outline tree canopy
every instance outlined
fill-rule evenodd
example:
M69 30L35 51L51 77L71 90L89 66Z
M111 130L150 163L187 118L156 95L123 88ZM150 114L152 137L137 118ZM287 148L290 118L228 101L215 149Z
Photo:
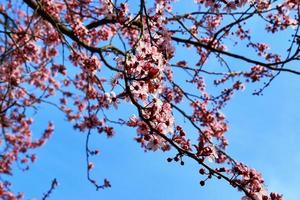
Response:
M32 133L32 125L39 120L35 115L41 105L52 107L65 114L65 119L73 125L74 129L86 135L85 144L87 179L97 190L111 187L109 179L97 180L89 173L95 167L91 157L99 155L99 149L90 148L90 135L99 133L110 138L117 134L114 128L118 126L132 127L136 134L135 140L146 151L168 151L173 148L175 154L166 161L184 165L184 159L190 159L199 164L199 173L203 176L199 183L202 187L211 179L219 179L240 190L243 194L242 200L282 200L282 194L268 191L259 172L229 155L225 150L229 143L226 137L229 127L223 109L233 96L246 88L250 84L259 83L259 88L254 91L252 95L261 95L281 73L300 74L296 66L300 58L299 50L300 0L202 0L186 1L164 0L147 1L79 0L8 0L0 2L0 145L1 152L0 165L0 198L12 200L23 198L22 191L12 191L7 177L14 175L13 165L18 165L26 171L36 159L34 149L42 147L51 137L55 129L50 115L48 125L42 133ZM279 48L271 48L272 41L281 34L285 34L285 43ZM110 116L109 111L118 112L118 107L124 105L128 107L128 114L121 113L117 118ZM54 180L49 191L44 197L45 200L58 183ZM260 38L250 30L252 26L258 26ZM190 57L181 56L182 52L189 52Z

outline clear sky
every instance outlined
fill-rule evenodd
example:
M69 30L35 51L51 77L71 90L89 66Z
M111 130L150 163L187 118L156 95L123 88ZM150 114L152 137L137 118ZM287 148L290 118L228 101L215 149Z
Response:
M59 185L50 198L54 200L85 200L108 199L143 200L175 200L198 199L210 200L239 199L243 194L238 192L226 183L219 180L208 181L205 187L200 187L199 182L202 178L198 173L198 165L186 158L184 167L174 163L169 163L165 160L174 153L151 152L145 153L133 139L135 135L135 130L123 127L118 127L114 138L108 139L104 135L100 136L96 134L92 136L92 145L99 148L101 152L100 156L93 158L96 166L91 175L101 181L106 177L111 181L112 188L98 191L86 180L85 152L85 135L72 130L72 125L64 121L65 117L54 108L42 106L35 118L37 122L34 128L33 132L42 132L49 119L55 123L56 130L53 136L44 147L37 150L38 159L26 173L16 169L12 178L14 191L24 191L26 199L36 198L41 199L43 192L47 191L53 178L57 178ZM262 85L251 85L243 92L239 92L227 106L224 111L229 123L230 129L227 135L229 142L228 152L235 158L255 168L262 173L269 190L283 193L286 200L298 200L300 195L300 176L298 172L300 168L300 116L299 112L300 94L300 76L283 73L265 91L263 96L255 96L251 95L254 89L258 89ZM111 115L116 116L124 114L130 110L123 104L117 113L112 111ZM282 35L272 43L274 48L279 48L286 38ZM181 49L180 54L183 58L189 54ZM263 39L262 35L257 32L255 37ZM188 9L188 6L180 9Z

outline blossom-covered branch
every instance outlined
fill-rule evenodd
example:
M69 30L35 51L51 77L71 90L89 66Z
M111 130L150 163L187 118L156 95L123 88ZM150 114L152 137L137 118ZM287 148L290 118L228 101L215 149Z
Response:
M283 195L267 191L260 173L231 157L226 151L228 144L226 133L229 129L227 120L222 110L235 93L244 90L247 85L253 82L265 82L256 94L260 94L280 73L300 74L295 64L299 61L299 2L293 0L277 1L256 0L218 1L207 0L193 1L195 11L182 12L173 10L172 6L176 3L171 0L139 1L139 5L129 5L127 1L115 3L109 0L94 1L90 0L24 0L20 2L10 0L0 4L0 35L0 111L1 145L0 173L1 179L13 174L12 165L19 162L28 169L28 161L33 162L36 158L31 149L42 146L54 131L54 125L50 122L39 140L32 140L31 124L33 124L32 111L38 112L38 105L42 104L56 107L66 115L66 119L74 125L74 129L86 133L86 157L87 179L98 189L112 187L107 179L100 185L90 174L95 165L91 157L99 154L99 150L91 149L89 143L91 135L97 133L112 137L115 133L114 126L127 126L135 128L137 133L135 139L145 151L161 151L175 150L174 157L168 158L168 162L175 161L184 166L184 160L189 158L199 163L199 172L203 177L199 185L204 186L206 181L212 178L221 179L244 193L243 200L281 200ZM252 19L260 20L266 34L273 36L278 32L286 31L290 36L285 53L272 52L267 43L253 39L250 28ZM115 119L107 114L107 110L116 109L127 102L131 103L133 112ZM10 182L4 181L0 186L0 197L7 199L22 199L22 194L16 194L10 190ZM190 51L197 62L180 56L182 50ZM239 46L250 51L245 54L235 50ZM208 61L215 61L217 67L211 67ZM214 84L215 90L210 90L207 84ZM178 115L183 117L185 121L178 119ZM235 66L238 60L240 66Z

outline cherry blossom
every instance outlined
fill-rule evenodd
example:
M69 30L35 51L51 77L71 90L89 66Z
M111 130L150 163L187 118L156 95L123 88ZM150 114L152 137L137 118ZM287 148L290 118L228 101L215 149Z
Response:
M243 192L242 200L279 200L283 198L281 194L268 191L261 174L227 154L226 149L230 142L227 138L230 123L223 112L226 105L234 96L245 90L249 84L261 84L255 94L261 94L279 74L284 72L299 75L297 69L289 67L299 60L299 0L285 0L280 2L263 0L239 0L233 1L193 0L195 7L187 8L185 14L176 10L177 4L184 5L184 1L164 0L147 1L141 0L134 4L128 1L54 0L34 0L12 1L0 2L0 126L1 130L0 143L1 152L0 167L0 198L13 200L24 198L22 193L11 190L11 184L6 177L14 175L13 165L19 164L25 172L37 158L34 149L45 145L55 130L50 118L45 130L38 133L33 133L32 124L41 122L31 113L38 112L40 107L47 106L64 113L66 121L72 124L75 130L86 135L86 159L87 179L97 190L111 187L109 180L95 180L90 172L97 169L97 165L93 161L93 156L99 155L99 150L90 148L90 136L96 133L111 138L117 133L115 126L129 126L136 134L134 138L144 151L165 151L174 150L175 155L166 160L170 162L178 162L183 166L185 158L193 160L199 165L200 185L204 186L209 179L216 178ZM276 52L267 39L277 37L281 32L287 35L285 54ZM267 41L257 39L252 31L253 20L260 24ZM110 115L110 111L116 112L124 105L128 106L129 113L115 118ZM180 54L183 50L189 53L191 57L184 57ZM246 52L239 52L240 47Z

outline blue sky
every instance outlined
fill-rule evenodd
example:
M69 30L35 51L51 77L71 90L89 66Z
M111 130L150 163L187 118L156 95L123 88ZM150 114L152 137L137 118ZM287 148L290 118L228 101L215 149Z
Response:
M86 179L85 168L84 145L85 135L73 131L71 125L61 120L63 116L54 110L43 110L37 119L43 121L51 117L56 126L55 134L44 147L38 150L38 160L27 173L16 171L13 178L15 191L24 191L28 200L34 197L39 199L49 186L52 179L57 178L60 186L55 190L50 199L58 200L69 199L79 200L84 199L90 200L99 199L127 199L136 200L141 199L148 200L173 200L197 198L210 200L239 199L242 194L236 191L222 181L210 180L204 188L199 186L200 176L197 172L199 166L185 158L186 164L184 167L174 163L167 163L166 159L172 152L167 153L153 152L145 153L133 139L135 130L118 127L116 136L109 140L104 136L94 135L93 144L101 149L101 155L94 160L96 165L93 176L101 180L106 177L112 182L112 188L96 192L94 188ZM296 170L300 168L300 148L298 143L300 139L298 102L300 102L300 95L296 92L300 90L300 85L296 76L283 74L266 91L262 97L252 96L250 91L246 91L234 97L233 101L227 107L225 112L230 123L230 129L228 136L230 143L228 151L236 158L246 163L262 172L269 190L282 192L287 200L297 200L300 194L299 187L299 175ZM39 131L42 127L36 127L34 131Z
M175 155L172 151L167 153L155 152L145 153L133 139L136 134L134 129L122 127L117 127L115 137L108 139L104 135L100 136L95 133L92 137L92 146L100 148L100 156L93 158L96 166L92 173L93 177L101 181L107 177L111 182L112 188L105 190L98 191L86 180L85 157L85 134L74 131L71 124L67 123L64 116L52 107L41 106L40 112L35 116L36 124L33 131L38 133L42 131L49 119L55 123L56 130L53 136L45 146L37 151L38 159L28 172L16 171L12 178L14 191L24 191L26 199L36 198L41 199L43 192L47 191L53 178L57 178L59 185L49 199L62 200L66 199L79 200L84 199L88 200L103 199L158 200L200 199L211 200L238 199L243 195L219 179L208 181L205 187L200 187L199 182L202 177L198 173L198 165L187 159L183 159L186 163L183 167L178 164L166 162L167 157ZM254 89L261 87L261 85L251 85L243 92L239 92L227 106L224 111L229 123L230 129L227 135L229 142L228 152L235 158L255 168L262 173L269 190L283 193L286 200L299 200L300 175L296 172L300 167L300 132L299 121L300 85L299 76L283 73L265 91L263 96L255 96L251 95ZM272 47L284 51L280 46L286 40L285 35L282 35L272 42ZM129 105L125 104L116 112L109 112L113 116L127 114ZM252 26L256 39L266 39L260 34L261 29ZM189 56L188 52L178 51L181 57ZM195 62L197 58L191 58L191 62ZM237 49L245 53L245 49Z

